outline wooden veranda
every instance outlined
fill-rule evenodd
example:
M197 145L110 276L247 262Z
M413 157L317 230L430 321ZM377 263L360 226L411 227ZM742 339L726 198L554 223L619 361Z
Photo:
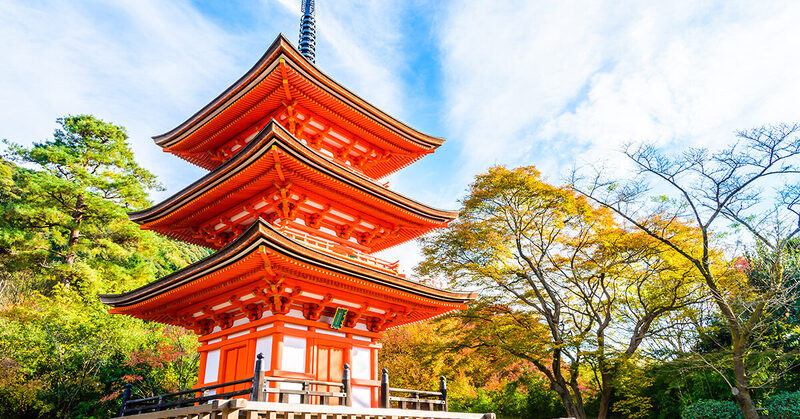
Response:
M229 399L227 400L215 400L210 403L168 410L125 416L125 418L148 419L164 418L177 419L327 419L405 419L428 418L474 419L495 419L495 414L462 413L443 411L433 411L390 408L360 408L345 406L311 405L288 403L260 402L241 399Z

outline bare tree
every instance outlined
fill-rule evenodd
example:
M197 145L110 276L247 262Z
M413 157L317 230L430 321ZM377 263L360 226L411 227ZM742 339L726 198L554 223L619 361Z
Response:
M608 180L602 170L595 169L589 173L574 172L572 182L575 189L596 202L614 211L622 218L650 236L670 247L692 264L704 279L707 291L730 330L732 341L730 349L733 377L728 381L734 398L746 418L759 418L752 397L748 360L750 345L758 336L770 314L786 305L787 299L783 270L787 243L800 233L800 189L797 176L800 172L800 125L781 124L737 132L736 144L715 152L694 148L676 156L669 156L650 145L629 145L623 152L636 167L637 176L627 182ZM723 241L731 236L741 235L747 232L751 246L770 254L769 279L757 285L745 281L730 285L731 266L713 255L723 246ZM701 246L695 250L675 240L669 226L674 223L693 224L700 233ZM662 223L642 222L660 218ZM653 179L657 182L657 190L649 184ZM774 194L764 193L768 189L775 190ZM660 195L650 200L656 190Z

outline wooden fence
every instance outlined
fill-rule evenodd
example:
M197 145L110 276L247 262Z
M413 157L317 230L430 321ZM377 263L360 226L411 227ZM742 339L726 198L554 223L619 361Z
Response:
M384 368L382 372L380 396L380 408L389 408L396 407L402 409L412 409L433 411L435 410L444 411L448 411L446 380L444 376L440 376L440 386L439 391L428 391L407 389L390 387L389 382L388 370Z
M228 400L215 400L209 403L157 412L143 413L129 419L288 419L441 419L496 419L495 414L466 413L402 409L390 408L360 408L348 406L334 406L264 402L251 401L243 399L232 399Z
M268 402L270 394L276 394L276 398L279 403L289 403L319 405L327 405L335 399L340 406L352 406L351 374L349 365L345 364L342 382L333 382L273 377L266 376L262 368L263 355L259 354L257 358L253 377L229 382L206 386L184 391L137 399L131 399L131 384L126 385L123 395L119 416L139 415L205 404L213 400L230 399L243 396L254 402ZM385 408L414 409L430 411L448 411L446 382L444 377L440 378L440 391L428 391L393 388L389 386L388 370L384 369L382 374L380 392L380 407ZM281 384L291 384L294 388L287 388ZM321 391L320 388L325 388L330 391Z

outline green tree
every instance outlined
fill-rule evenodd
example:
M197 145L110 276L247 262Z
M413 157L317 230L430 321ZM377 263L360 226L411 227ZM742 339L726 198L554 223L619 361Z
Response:
M190 387L196 378L197 361L195 336L125 316L111 315L95 294L117 292L140 286L209 254L208 250L183 244L141 229L127 219L127 212L148 205L147 189L157 186L154 176L135 163L123 128L86 116L61 118L53 139L28 148L9 143L7 156L21 164L0 159L0 288L0 364L9 368L0 375L0 417L86 417L109 416L118 400L113 397L125 382L133 382L142 393L164 392ZM35 383L21 388L18 383ZM165 349L156 354L152 348Z
M8 232L17 238L14 251L26 257L24 267L37 266L65 287L81 286L102 268L88 265L88 258L111 260L123 253L126 245L136 240L135 227L127 222L125 211L142 208L149 204L147 197L148 190L159 186L154 175L136 163L124 128L102 121L86 114L57 119L60 128L55 131L53 139L38 143L29 148L8 142L8 157L34 170L22 170L17 173L18 180L27 191L25 199L7 201L2 214L17 229Z

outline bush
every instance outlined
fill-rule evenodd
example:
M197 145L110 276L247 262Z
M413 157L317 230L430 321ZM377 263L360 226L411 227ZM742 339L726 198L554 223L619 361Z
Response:
M540 418L563 417L566 413L559 397L549 388L549 384L544 379L524 377L516 381L508 382L500 386L493 386L493 388L480 388L469 391L459 380L454 380L449 394L450 410L460 412L486 413L491 412L495 413L498 418Z
M764 407L768 410L769 418L786 419L796 418L800 417L800 392L785 392L773 395L766 400Z
M700 400L684 409L681 415L681 419L735 419L744 418L735 402L731 401L707 400Z

